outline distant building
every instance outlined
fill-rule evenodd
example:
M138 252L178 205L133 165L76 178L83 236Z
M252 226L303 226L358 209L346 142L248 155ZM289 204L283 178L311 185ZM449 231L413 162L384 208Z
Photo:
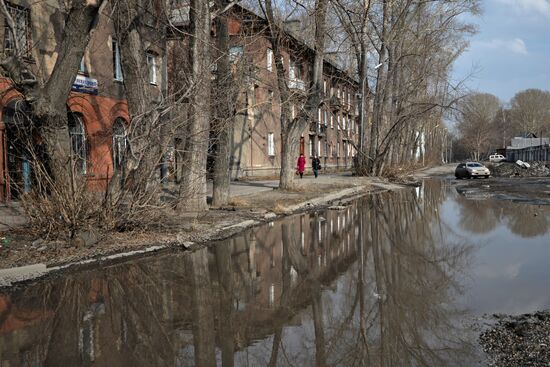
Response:
M550 138L536 137L534 134L530 133L519 137L515 137L511 139L511 145L506 147L506 154L507 160L512 161L520 160L525 161L548 161L550 158Z

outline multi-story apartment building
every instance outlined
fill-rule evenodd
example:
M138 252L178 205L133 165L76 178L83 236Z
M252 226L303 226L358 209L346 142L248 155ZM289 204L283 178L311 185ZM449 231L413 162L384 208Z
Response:
M311 48L289 29L283 44L283 60L291 93L290 100L280 102L274 56L266 33L266 22L262 17L240 6L234 6L229 13L231 42L230 56L234 63L236 79L234 84L240 89L237 107L237 117L234 124L231 160L233 178L245 176L277 175L280 169L281 133L281 103L288 103L295 116L308 93L313 65L314 54ZM81 170L87 178L90 188L103 189L121 164L121 153L126 143L126 130L130 121L125 93L120 47L112 21L109 5L103 7L98 23L87 48L67 103L72 145L80 158ZM350 167L358 132L356 121L357 109L355 99L357 82L327 58L325 65L325 79L323 85L323 103L310 127L303 132L296 158L302 152L308 159L318 154L325 169ZM19 43L26 52L25 60L29 68L44 81L51 75L56 59L63 26L63 20L58 1L46 0L31 4L30 0L13 0L6 5L17 25ZM13 123L13 104L23 97L14 89L7 78L0 78L0 201L17 197L18 193L29 189L32 184L30 164L18 148ZM188 40L174 36L167 39L157 39L153 34L145 47L149 69L148 87L152 94L164 94L167 101L177 88L172 87L189 71L188 55L189 51ZM0 55L6 56L12 52L13 40L4 19L0 16ZM185 27L188 20L185 10L176 9L172 25ZM183 131L174 141L176 167L179 161L178 146L185 138ZM175 171L177 180L185 168L181 166ZM215 77L215 60L213 67Z
M282 57L288 80L287 84L291 93L290 101L280 101L274 55L266 31L266 22L262 17L246 9L236 6L231 14L230 31L232 46L230 53L233 59L249 64L245 67L243 98L234 128L232 158L232 177L272 175L278 174L280 168L281 134L281 103L289 103L293 118L302 106L309 89L313 68L314 52L289 26L286 30L286 38L282 43ZM356 121L358 114L356 99L357 82L327 57L324 65L323 102L317 113L317 117L302 134L296 158L302 153L308 161L315 155L319 156L323 167L333 169L351 167L355 150L352 142L356 142L358 137L358 125Z

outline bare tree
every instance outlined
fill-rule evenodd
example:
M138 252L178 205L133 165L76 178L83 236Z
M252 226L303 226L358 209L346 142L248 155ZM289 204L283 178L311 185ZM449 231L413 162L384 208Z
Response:
M190 3L191 45L190 62L192 66L191 80L194 85L194 92L190 99L190 105L192 119L187 130L187 140L184 155L185 166L187 171L183 177L180 186L180 198L179 209L184 210L207 210L206 194L207 190L206 173L208 149L208 140L210 124L211 72L211 24L210 3L198 0L192 0Z
M363 107L360 112L362 129L358 146L357 174L381 174L387 165L398 164L420 158L424 159L426 143L430 135L432 142L438 142L445 129L442 122L443 111L451 106L456 100L456 87L450 84L449 72L453 62L466 47L465 37L472 32L472 28L460 20L460 15L468 12L477 13L477 1L446 2L442 1L422 2L391 0L373 2L367 1L359 2L340 0L334 2L334 9L343 30L347 35L348 48L355 56L354 67L361 87L360 102ZM370 119L365 118L368 108L372 110Z
M528 89L517 93L510 101L511 106L510 111L513 121L522 131L522 133L532 133L541 136L550 133L550 92L537 89Z
M259 1L268 22L268 36L274 54L281 108L281 166L279 187L284 190L293 188L295 172L295 153L298 149L299 138L310 122L315 120L315 116L321 102L321 94L323 83L323 74L325 43L325 26L328 0L316 0L314 13L315 21L315 31L313 77L302 109L300 109L295 118L292 118L291 107L289 103L291 96L282 57L282 49L285 33L283 25L276 18L274 8L271 0Z
M493 142L496 134L493 123L500 110L501 104L497 97L491 94L475 93L465 98L460 104L460 110L457 128L460 133L463 145L469 149L472 159L479 160L482 155L488 153L492 150L491 142Z

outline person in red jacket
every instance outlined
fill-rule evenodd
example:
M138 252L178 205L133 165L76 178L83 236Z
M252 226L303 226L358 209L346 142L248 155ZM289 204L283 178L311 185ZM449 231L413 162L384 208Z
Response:
M300 155L297 162L297 171L299 174L301 179L302 177L303 179L303 175L305 168L306 161L304 156L305 155L301 154Z

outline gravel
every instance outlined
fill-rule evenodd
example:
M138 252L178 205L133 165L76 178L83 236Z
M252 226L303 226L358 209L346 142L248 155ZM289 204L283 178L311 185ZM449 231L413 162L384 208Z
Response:
M491 329L483 332L480 336L480 342L485 352L489 358L489 366L509 367L538 366L550 366L550 311L540 311L535 313L516 316L498 315L492 315L498 321Z

